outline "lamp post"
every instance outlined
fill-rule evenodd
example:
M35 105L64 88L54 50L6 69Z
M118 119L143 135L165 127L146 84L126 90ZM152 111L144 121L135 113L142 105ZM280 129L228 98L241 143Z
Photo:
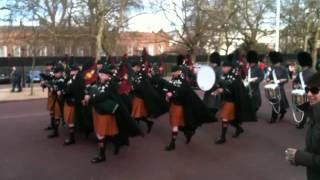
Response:
M275 46L275 50L278 51L279 51L280 35L280 15L281 11L280 13L281 9L281 0L277 0L277 6L276 10L277 8L276 15L276 31Z

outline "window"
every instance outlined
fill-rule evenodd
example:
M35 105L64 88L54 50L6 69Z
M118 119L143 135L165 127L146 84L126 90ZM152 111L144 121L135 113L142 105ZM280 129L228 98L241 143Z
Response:
M127 49L128 53L128 56L133 56L133 47L128 47L128 51Z
M0 57L7 57L7 46L0 46Z
M89 45L88 50L88 54L86 55L91 56L92 56L91 51L91 47Z
M52 47L51 51L52 50L50 54L49 52L49 56L55 56L56 49L55 46L52 46Z
M65 49L65 54L71 55L71 46L66 46Z
M46 46L42 46L41 48L40 46L39 52L39 56L47 56L47 47Z
M161 43L160 46L160 53L162 54L164 51L164 45L163 47Z
M148 52L152 57L154 54L154 46L153 45L149 45L148 48Z
M21 55L21 47L19 46L13 46L13 56L16 57L20 57Z
M79 47L78 49L77 47L77 55L80 56L84 56L84 48L83 47Z

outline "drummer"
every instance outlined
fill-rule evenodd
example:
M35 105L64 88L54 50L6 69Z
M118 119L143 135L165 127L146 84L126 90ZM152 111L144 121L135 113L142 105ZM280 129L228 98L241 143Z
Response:
M210 55L210 65L214 70L216 79L215 84L211 89L205 92L203 101L207 107L209 112L212 119L215 119L215 116L220 106L221 98L222 97L218 95L214 95L213 91L214 92L218 87L217 84L219 84L221 77L222 73L222 69L220 65L221 64L221 60L220 55L218 52L215 52Z
M258 54L256 51L250 50L252 51L248 51L246 58L247 58L247 62L249 63L248 77L249 85L249 93L251 97L251 100L253 108L256 117L256 113L259 109L261 105L261 95L259 86L261 81L264 79L264 75L262 71L260 69L258 65Z
M302 87L309 81L310 77L315 74L315 72L312 68L312 58L310 54L306 52L300 52L299 54L298 52L297 59L299 64L302 68L302 70L296 77L293 82L293 87L294 89L301 88L299 89L303 89L306 87ZM305 111L304 115L303 120L295 127L298 129L303 129L308 117L308 114ZM308 110L309 103L305 103L305 104L299 106L299 107L301 110L306 111L307 108ZM300 76L303 78L301 82ZM301 72L301 76L300 74Z
M288 81L288 70L280 64L283 62L283 58L281 53L277 52L274 51L269 53L270 60L273 66L272 70L267 80L268 83L275 83L279 85L281 98L280 99L280 103L276 104L274 108L272 108L272 114L271 119L268 123L275 123L278 117L278 114L280 114L280 118L278 119L282 120L284 117L289 107L289 104L286 95L285 91L284 86ZM275 110L279 109L280 111L278 112ZM280 104L280 109L279 107Z

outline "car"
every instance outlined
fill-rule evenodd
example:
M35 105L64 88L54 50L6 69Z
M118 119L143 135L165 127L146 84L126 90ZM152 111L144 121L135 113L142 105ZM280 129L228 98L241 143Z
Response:
M41 75L40 77L41 71L37 70L33 70L35 71L29 71L26 76L26 83L30 83L32 79L33 82L40 82L41 80Z
M5 73L1 73L0 76L0 83L2 84L6 84L10 83L10 75Z

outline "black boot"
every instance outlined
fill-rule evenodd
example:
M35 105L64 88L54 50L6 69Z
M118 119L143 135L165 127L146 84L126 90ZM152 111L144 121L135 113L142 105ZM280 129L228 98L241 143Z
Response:
M52 116L50 119L50 125L46 128L44 129L47 130L53 130L54 125L55 121L55 120Z
M184 133L186 140L186 144L189 144L190 143L192 138L195 133L195 131L193 130L185 130Z
M272 124L276 122L278 115L273 109L272 111L272 115L270 120L269 123Z
M287 111L285 110L284 110L280 112L280 115L279 120L282 120L284 117Z
M69 138L64 141L64 145L68 146L69 145L75 144L75 137L74 132L70 132L69 137Z
M49 136L48 134L48 138L55 138L59 136L58 131L59 125L58 121L59 122L58 120L54 120L56 121L54 124L53 131Z
M170 151L175 150L175 140L176 139L172 138L171 141L165 148L166 151Z
M120 139L118 135L115 136L111 138L112 142L114 145L114 155L118 155L120 150Z
M150 133L154 124L155 123L151 121L146 118L142 118L142 122L143 120L147 125L147 133Z
M226 137L227 127L222 127L221 135L215 142L215 144L224 144L226 141Z
M236 130L234 134L231 136L234 138L236 138L240 136L240 134L244 132L243 128L237 123L229 123L236 128Z
M100 147L99 148L98 154L91 160L91 163L98 163L106 161L105 154L105 144L103 143L103 145L104 146ZM103 141L105 140L100 141L102 140L99 140L100 144L101 142L105 142Z

